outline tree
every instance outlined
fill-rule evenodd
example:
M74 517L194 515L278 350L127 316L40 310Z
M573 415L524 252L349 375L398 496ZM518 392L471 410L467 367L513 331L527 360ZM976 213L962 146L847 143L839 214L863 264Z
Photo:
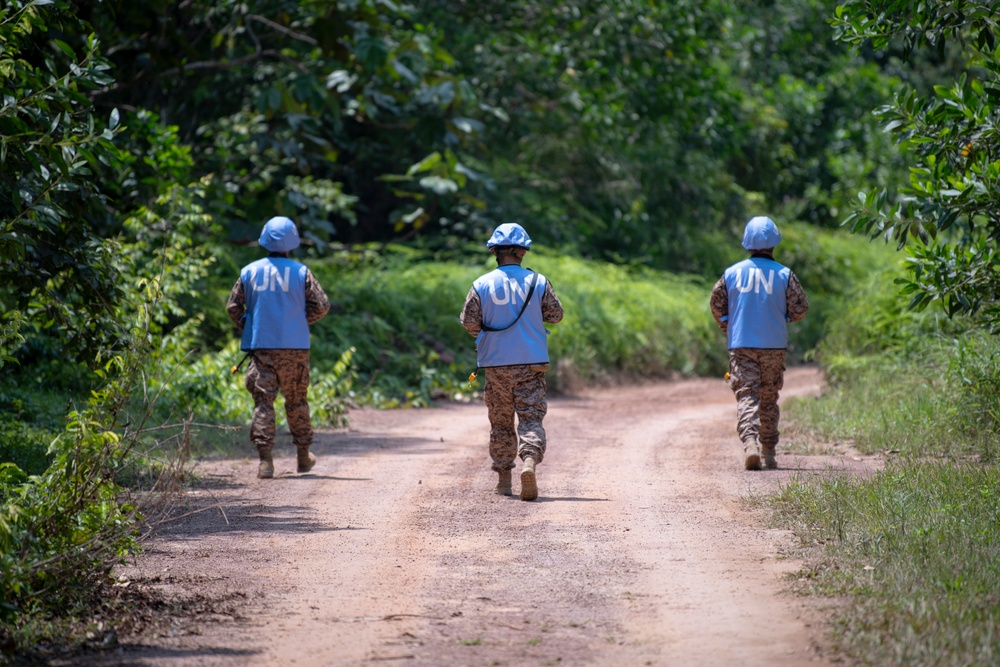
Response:
M114 340L116 327L108 326L114 304L120 292L112 259L101 239L116 225L109 213L105 178L122 160L114 141L120 117L116 109L98 115L86 94L111 82L108 63L101 57L98 40L70 10L67 2L11 0L0 8L0 181L0 318L11 320L4 312L17 307L33 324L58 330L66 348L92 351Z
M911 155L910 183L892 194L885 188L859 193L860 204L845 222L855 230L909 248L907 263L910 277L900 281L913 309L921 309L938 300L949 315L964 313L980 316L996 332L1000 332L1000 135L998 131L1000 92L1000 9L995 4L957 0L937 2L906 2L899 0L856 1L838 7L833 23L839 39L860 48L869 42L876 51L898 45L905 57L924 47L943 53L950 44L958 44L967 63L965 72L949 85L934 85L932 95L921 95L909 86L898 92L893 102L876 110L885 127Z
M484 226L512 219L526 223L542 241L606 259L695 269L699 229L715 228L739 197L724 164L733 146L731 130L739 124L739 97L726 64L729 53L724 36L729 13L726 3L581 0L553 3L536 0L514 3L492 0L460 2L426 0L418 4L421 18L442 28L447 47L487 108L494 111L483 133L489 152L476 165L492 179L477 190L489 207L483 212Z
M488 205L480 217L494 222L519 219L537 230L541 241L613 261L647 264L677 270L714 273L730 259L725 249L752 211L833 227L865 177L889 185L900 168L890 141L883 139L874 119L859 110L888 100L888 81L868 59L853 56L847 46L833 42L827 20L833 8L828 0L673 2L574 0L554 4L538 0L520 2L424 0L417 5L424 22L439 25L462 73L476 86L477 97L499 113L484 126L483 141L490 151L474 166L491 177L477 192Z
M167 123L178 126L179 138L193 150L197 176L211 175L205 206L238 244L253 241L263 221L276 214L290 215L299 223L307 243L321 247L328 243L399 239L445 216L464 196L463 187L472 174L463 166L462 151L474 146L480 123L472 118L476 101L466 81L452 73L454 59L441 47L434 28L414 22L407 7L391 1L201 0L186 2L115 0L80 0L81 10L105 41L119 81L90 95L96 105L152 109Z

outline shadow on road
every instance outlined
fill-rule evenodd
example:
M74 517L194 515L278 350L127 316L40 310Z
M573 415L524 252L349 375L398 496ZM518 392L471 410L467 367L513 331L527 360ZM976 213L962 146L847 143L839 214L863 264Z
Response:
M303 474L292 474L279 476L278 479L290 481L303 480L322 480L345 481L355 481L359 482L364 481L372 481L373 478L343 477L328 475L309 473Z
M537 499L531 502L541 503L552 502L609 502L610 499L606 498L566 497L539 496ZM518 499L517 496L513 496L514 499Z
M175 525L168 523L161 524L155 531L159 536L178 542L190 541L195 542L208 535L223 533L238 535L242 533L284 533L289 534L342 531L363 529L356 526L339 527L315 517L315 509L294 505L268 505L253 503L245 505L233 504L220 505L215 499L203 498L187 504L181 513L189 515Z
M244 662L249 658L260 654L259 650L239 649L220 647L210 647L187 649L177 649L161 647L150 647L140 644L123 644L119 650L96 653L87 653L78 657L82 661L72 663L100 667L120 667L124 666L135 667L145 664L144 660L155 660L159 663L174 661L179 665L191 664L201 658L217 657L230 658L237 662Z

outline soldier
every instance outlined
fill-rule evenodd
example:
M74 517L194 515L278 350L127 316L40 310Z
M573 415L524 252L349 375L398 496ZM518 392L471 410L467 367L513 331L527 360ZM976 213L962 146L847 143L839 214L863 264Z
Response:
M512 472L515 456L521 456L522 464L520 499L527 501L537 499L536 465L544 459L546 439L542 422L547 411L545 376L549 361L545 323L559 323L563 316L563 308L551 285L543 275L520 266L532 242L523 228L517 224L509 223L498 226L487 244L497 262L497 268L477 279L468 293L460 318L465 329L476 338L478 366L486 371L484 395L491 427L490 450L493 470L498 472L499 480L494 492L504 495L512 495ZM515 412L517 416L517 427L515 432Z
M711 311L721 330L727 333L730 363L729 382L737 400L738 423L737 430L744 447L744 469L761 470L761 462L768 469L777 468L776 447L779 441L779 419L778 394L783 385L787 344L787 323L802 320L808 311L808 299L795 275L773 258L773 249L781 240L781 235L773 220L760 216L751 219L746 226L742 246L750 252L750 257L729 267L713 288L710 300Z
M299 235L293 221L286 217L273 217L264 226L258 243L270 254L244 267L230 294L226 310L241 333L241 348L251 360L244 379L246 387L253 397L255 406L249 437L259 453L258 479L271 479L274 474L272 452L275 436L275 413L273 404L279 388L284 397L287 421L297 450L297 471L302 474L312 469L317 459L310 451L313 438L307 394L309 382L310 325L322 319L330 308L329 299L308 267L288 257L289 252L300 245Z

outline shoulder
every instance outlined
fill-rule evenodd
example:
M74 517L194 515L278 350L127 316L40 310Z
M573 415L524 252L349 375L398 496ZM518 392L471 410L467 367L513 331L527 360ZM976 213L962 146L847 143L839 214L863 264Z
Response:
M723 279L730 274L736 270L745 267L754 265L752 258L746 258L727 267L723 273Z
M757 266L762 268L766 268L776 270L780 272L790 272L790 269L773 258L767 257L751 257L748 261Z
M473 285L477 285L493 281L496 277L504 275L503 271L498 268L481 275L473 281Z
M246 274L252 271L260 266L266 262L267 258L261 258L250 263L244 266L240 271L241 276Z

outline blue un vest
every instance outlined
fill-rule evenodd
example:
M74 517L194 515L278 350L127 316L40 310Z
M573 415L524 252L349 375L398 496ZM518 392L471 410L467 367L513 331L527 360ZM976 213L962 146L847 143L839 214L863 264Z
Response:
M495 332L481 331L476 339L478 366L485 368L503 366L541 364L548 363L547 337L549 332L544 327L541 304L546 287L546 278L537 273L531 300L520 319L509 329ZM505 265L477 279L472 285L479 296L484 324L495 329L503 329L516 319L523 305L529 289L532 271L516 265Z
M791 274L790 269L769 258L751 257L730 267L725 271L724 278L728 293L728 349L745 348L768 349L787 349L787 309L786 292Z
M241 276L246 303L246 315L240 348L245 351L264 349L310 349L309 327L306 316L306 299L305 294L307 266L285 257L267 257L251 263L242 269Z

